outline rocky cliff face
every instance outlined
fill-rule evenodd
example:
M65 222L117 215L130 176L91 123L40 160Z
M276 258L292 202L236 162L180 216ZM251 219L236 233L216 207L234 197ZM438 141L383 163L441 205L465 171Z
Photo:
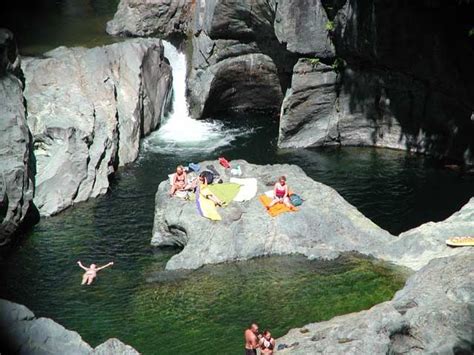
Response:
M473 11L473 3L425 2L392 2L388 0L312 0L302 1L256 0L208 0L182 1L181 11L168 3L150 2L139 7L130 0L123 0L114 19L109 25L110 33L168 36L177 31L188 37L188 50L190 65L188 87L192 113L196 118L228 114L238 110L280 111L279 146L284 147L309 147L329 145L361 145L386 147L427 153L473 163L474 107L474 76L471 64L474 60L472 41L468 35L470 23L467 14ZM164 24L178 22L172 32Z
M398 354L406 353L415 354L465 354L472 353L474 342L473 335L472 308L474 304L474 287L473 280L474 255L470 250L464 250L460 255L451 257L436 259L408 279L404 288L396 293L392 300L375 306L369 310L337 317L328 321L306 325L302 328L292 330L282 338L277 339L277 353L290 354Z
M188 30L188 26L193 12L193 1L187 0L150 0L145 2L141 0L124 0L119 3L117 11L113 19L108 22L106 29L108 34L122 36L156 36L168 39L183 39Z
M422 4L414 2L395 3L383 0L349 0L345 1L322 1L328 18L326 32L335 49L332 60L333 74L328 77L326 65L321 64L326 58L317 52L308 59L314 64L309 68L298 63L293 72L292 88L287 92L282 109L279 144L284 147L303 147L330 144L379 146L425 152L472 162L474 123L471 119L474 108L473 70L468 63L473 61L474 57L463 12L472 10L472 6L438 2L427 2ZM312 77L318 77L315 82L307 76L309 72Z
M28 123L33 135L37 168L35 202L42 215L52 215L76 203L108 192L109 176L120 166L133 161L138 155L140 137L148 134L158 126L167 104L172 84L171 69L163 55L163 48L159 40L147 40L141 39L90 49L61 47L47 53L41 58L25 58L22 66L26 80L25 96L28 104Z
M287 213L274 218L270 217L263 206L257 198L242 203L234 202L227 207L219 210L222 216L222 221L214 222L199 216L195 203L168 197L169 182L165 181L160 184L156 195L155 216L152 245L157 246L167 246L171 245L183 247L183 251L169 259L166 269L194 269L206 264L243 260L259 256L289 254L301 254L313 259L332 259L344 252L354 251L416 270L421 268L434 258L456 255L462 249L446 247L445 240L450 237L470 235L474 229L474 197L463 208L444 221L436 223L430 222L401 234L397 237L390 234L376 225L341 197L334 189L310 179L299 167L292 165L259 166L240 161L232 161L236 165L240 165L245 177L258 178L258 195L270 190L280 175L287 175L290 187L305 200L299 212ZM220 167L215 167L226 182L229 172ZM201 166L212 164L212 162L202 162Z
M130 346L124 344L117 339L110 339L98 346L94 349L82 339L78 333L73 331L68 330L59 324L48 318L36 318L34 314L26 307L6 300L0 299L0 351L9 354L81 354L100 355L113 354L136 355L140 354Z
M32 142L26 119L26 109L24 105L23 86L18 76L21 76L20 61L12 34L9 30L0 29L0 224L0 246L9 242L15 234L26 224L34 224L37 220L37 212L33 203L34 187L35 162L32 153Z

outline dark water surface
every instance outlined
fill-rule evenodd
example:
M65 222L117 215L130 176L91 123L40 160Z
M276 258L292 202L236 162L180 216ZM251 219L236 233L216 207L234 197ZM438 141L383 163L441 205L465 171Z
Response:
M261 164L278 163L297 163L313 178L331 186L377 224L395 234L431 220L444 219L465 204L474 193L474 178L441 169L435 159L389 150L364 148L282 151L275 149L278 124L262 117L254 120L243 119L224 128L227 146L213 150L217 144L213 139L196 147L182 146L157 147L151 139L146 142L140 158L117 174L108 195L76 206L55 217L42 220L25 239L0 261L0 296L27 305L39 316L51 317L66 327L77 331L94 346L111 337L117 337L146 354L220 353L242 353L242 329L251 321L257 320L279 337L291 328L337 315L368 308L391 297L404 284L400 272L380 263L349 256L330 262L309 261L299 256L262 258L249 261L205 267L193 272L166 273L163 266L176 250L152 250L149 245L152 231L155 193L157 186L177 164L216 158L220 155ZM79 45L92 46L115 41L105 35L104 26L115 10L116 0L40 0L31 2L31 6L0 15L3 24L10 23L18 36L22 54L39 54L60 45ZM77 260L102 264L114 259L115 266L101 272L92 287L80 287L81 271L76 264Z
M105 23L113 17L119 0L20 0L2 2L2 10L0 14L0 27L5 27L13 31L21 54L26 56L39 55L58 46L77 46L92 47L112 43L119 40L106 34L105 29Z

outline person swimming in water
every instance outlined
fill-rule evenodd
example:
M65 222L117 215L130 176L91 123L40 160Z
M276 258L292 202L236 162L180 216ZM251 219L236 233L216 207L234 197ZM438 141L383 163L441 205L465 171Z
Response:
M101 267L97 267L96 264L91 264L89 268L85 267L81 262L82 261L78 261L77 263L85 272L83 275L81 285L85 285L83 284L90 285L93 281L96 276L97 276L97 272L107 267L114 265L114 263L113 262L109 262L109 263Z
M266 330L262 333L262 337L261 337L259 342L260 350L261 354L272 355L275 347L275 342L274 338L271 337L271 335L270 331Z
M271 202L267 207L267 209L268 209L278 203L282 203L287 207L291 209L292 209L296 208L291 204L291 202L289 198L289 191L285 176L281 176L278 181L274 186L273 196L273 200Z

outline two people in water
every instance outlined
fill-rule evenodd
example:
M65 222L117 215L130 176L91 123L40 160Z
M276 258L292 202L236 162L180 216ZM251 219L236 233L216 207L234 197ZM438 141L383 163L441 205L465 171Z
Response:
M83 274L81 286L82 285L90 285L96 277L97 276L97 272L101 270L110 266L114 265L114 263L113 262L109 262L109 263L103 266L99 267L98 268L96 264L92 264L88 267L86 267L80 262L82 261L78 261L77 264L86 272Z
M245 345L245 355L257 355L257 349L260 349L260 353L267 355L272 355L275 347L275 341L271 334L269 330L265 330L261 335L259 332L259 327L257 323L253 323L244 331Z

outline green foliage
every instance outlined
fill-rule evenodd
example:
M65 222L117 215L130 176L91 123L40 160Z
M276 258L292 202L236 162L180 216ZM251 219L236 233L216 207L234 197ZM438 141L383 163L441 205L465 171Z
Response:
M470 37L474 37L474 28L471 28L468 33L469 38Z
M335 25L333 21L328 21L326 24L325 29L329 32L333 32L335 29Z
M307 58L308 63L314 67L315 67L320 63L320 59L318 58Z
M346 65L346 63L344 59L338 57L338 58L335 59L332 65L333 70L337 71L339 72L343 70Z

